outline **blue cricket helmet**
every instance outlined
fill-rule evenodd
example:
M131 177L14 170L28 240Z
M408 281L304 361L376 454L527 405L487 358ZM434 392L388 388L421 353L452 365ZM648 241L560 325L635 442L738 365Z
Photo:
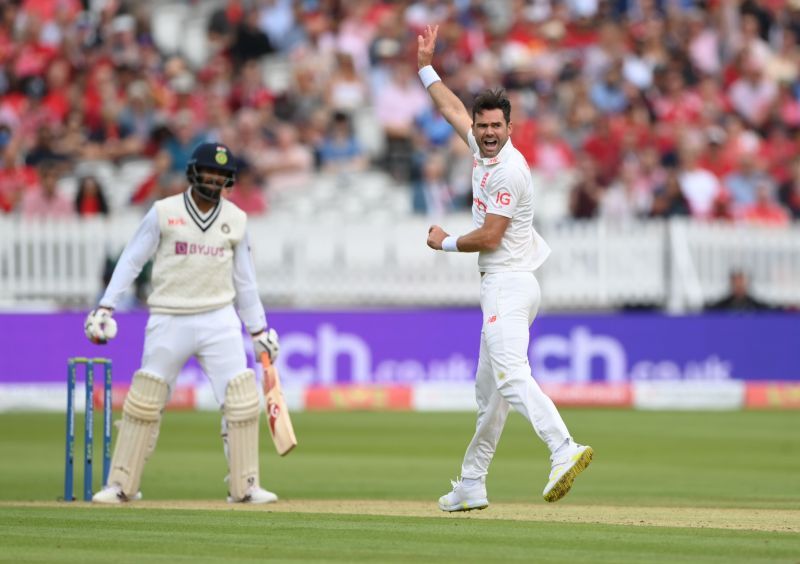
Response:
M220 199L222 190L233 187L237 170L237 161L228 147L222 143L206 142L198 145L194 150L187 164L187 178L192 187L196 190L197 194L205 199L216 203ZM202 175L203 171L222 175L226 179L221 183L210 183L204 181Z

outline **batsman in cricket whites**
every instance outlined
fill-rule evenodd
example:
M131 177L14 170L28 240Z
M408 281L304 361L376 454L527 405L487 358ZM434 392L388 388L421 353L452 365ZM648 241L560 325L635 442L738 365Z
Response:
M460 236L449 234L436 224L429 228L427 243L433 249L451 252L477 252L481 281L480 301L483 318L478 366L476 376L477 426L463 460L460 479L452 482L452 490L439 499L440 510L451 512L485 508L489 505L485 480L511 406L522 414L551 451L551 471L543 492L544 499L550 503L561 499L570 489L576 476L588 466L593 456L593 448L575 443L553 402L541 389L532 376L528 359L529 329L538 311L541 298L540 288L534 272L548 257L551 249L533 227L534 203L533 185L529 167L524 157L511 143L510 101L502 92L487 90L475 99L471 115L460 100L441 80L431 65L438 28L429 26L418 39L418 62L420 78L437 108L473 152L473 230Z
M222 432L224 451L228 464L228 502L275 503L277 495L260 487L259 468L259 397L255 373L248 368L241 330L242 320L252 337L257 359L265 352L274 362L280 349L276 330L267 328L266 317L258 292L246 228L247 215L222 195L233 187L237 168L234 156L224 144L204 142L195 148L186 169L189 186L184 192L155 202L121 255L108 286L96 309L90 312L85 323L85 334L93 343L102 344L115 336L118 328L112 316L116 304L149 259L153 257L152 290L148 300L149 311L141 368L134 375L126 398L107 483L92 499L97 503L120 503L140 498L140 484L145 463L155 448L163 411L182 367L194 355L209 379L222 412Z

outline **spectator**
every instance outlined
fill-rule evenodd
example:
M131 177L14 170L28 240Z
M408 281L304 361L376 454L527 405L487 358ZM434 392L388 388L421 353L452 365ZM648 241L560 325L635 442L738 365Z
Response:
M423 150L430 148L437 148L446 147L450 142L453 137L454 132L451 126L436 108L431 106L425 110L415 118L414 123L420 134L423 146ZM515 132L518 131L515 127Z
M688 88L682 74L676 70L668 70L664 78L662 91L654 96L653 103L654 113L660 122L674 129L675 125L694 124L699 122L703 108L702 100L693 88Z
M785 82L780 84L778 95L773 112L773 119L796 131L800 126L800 102L795 95L792 83Z
M414 131L414 118L428 108L429 102L417 76L406 62L398 60L392 65L389 82L375 94L377 118L383 129L386 141L385 166L394 179L400 182L408 182L412 151L412 139Z
M620 163L620 151L619 140L613 132L610 126L610 119L604 115L596 121L592 132L587 138L583 146L583 148L597 164L599 178L602 183L607 184L611 182L616 177Z
M133 15L127 14L119 14L111 22L110 28L111 32L109 40L109 49L112 62L118 67L123 66L130 66L135 67L140 63L141 57L140 49L136 39L136 21Z
M791 163L797 153L798 146L796 141L790 137L789 132L784 124L776 121L767 124L765 138L760 147L759 156L764 164L766 173L777 183L785 181L791 174Z
M86 155L99 159L116 161L125 157L130 157L141 153L145 145L145 140L135 135L131 125L124 122L120 114L122 106L113 102L109 102L104 106L99 123L88 132L88 139L89 145L86 150Z
M63 122L70 110L71 102L70 103L71 69L67 60L63 58L57 58L49 66L47 70L46 81L46 93L43 99L42 104L52 116Z
M7 213L15 209L24 192L27 188L36 184L37 180L37 174L35 169L20 162L16 158L21 140L18 134L15 134L7 124L0 122L0 212Z
M159 186L169 183L167 179L170 175L175 173L170 173L171 160L169 154L163 151L154 156L153 162L153 167L150 173L141 183L136 186L130 200L131 205L139 205L150 204L154 199L159 190Z
M772 178L762 170L763 164L756 153L752 152L742 153L736 167L724 180L725 186L732 196L733 204L737 209L753 205L756 201L757 189L758 185L767 185L774 195L775 187Z
M744 208L742 212L742 219L747 222L776 227L782 227L787 225L789 221L789 216L787 210L773 200L773 196L774 190L772 185L767 182L761 182L756 186L755 199L754 203Z
M52 126L48 125L43 125L37 130L35 144L29 149L25 158L25 163L27 166L36 167L46 162L52 163L64 161L66 156L56 151L54 147L54 134Z
M615 63L611 65L605 73L603 80L595 83L591 91L591 100L600 111L605 114L617 114L622 112L627 107L628 101L623 82L622 71L619 65Z
M237 110L244 108L253 108L257 110L272 105L274 101L275 97L263 83L262 70L257 60L250 60L242 65L239 78L235 83L230 94L230 102L232 107Z
M270 44L284 52L287 52L292 47L296 37L293 32L296 28L295 21L295 12L292 0L273 0L262 4L259 16L259 28L269 37Z
M274 52L274 48L269 38L260 28L260 16L258 8L247 8L244 14L236 29L234 40L230 48L230 54L235 63L240 65L246 62Z
M735 214L732 205L731 197L727 190L722 189L712 203L712 207L709 215L709 219L717 221L731 221L735 219Z
M701 72L707 75L717 75L723 66L720 57L721 49L719 31L709 24L708 17L706 13L698 9L693 9L687 15L689 36L687 48L692 64Z
M778 196L779 201L787 208L791 216L795 220L800 219L800 157L794 159L792 167L792 174L790 178L780 186Z
M336 39L332 30L333 26L331 19L332 15L328 11L320 10L308 10L302 16L302 24L303 36L294 46L288 58L297 66L301 66L311 79L315 90L322 94L335 68Z
M367 160L360 145L353 132L350 120L346 114L339 112L334 115L330 125L328 133L319 147L319 158L321 170L328 173L349 172L364 170L367 164Z
M109 209L104 192L103 188L94 176L84 176L79 181L75 201L75 210L78 215L83 217L88 216L101 215L105 216L109 214Z
M597 216L599 205L603 190L599 180L595 162L588 155L584 154L578 157L577 166L577 176L570 191L569 200L569 209L572 219L590 219Z
M300 143L298 132L295 126L290 123L284 122L277 125L274 132L274 142L268 145L262 154L258 156L253 164L257 173L267 178L269 191L273 194L279 192L292 191L306 188L310 181L314 163L314 157L312 151L306 146Z
M778 84L790 84L796 82L799 76L798 68L800 65L800 49L798 49L797 38L796 34L793 30L784 28L780 34L780 45L777 52L771 53L765 68L765 73L768 78Z
M562 177L572 169L575 160L572 150L560 135L560 123L556 116L550 115L542 115L538 121L538 133L532 147L531 165L535 172L539 173L547 180L553 180Z
M745 59L742 77L736 80L730 87L730 98L733 109L752 127L759 128L763 126L769 117L771 106L778 96L778 90L775 82L764 76L762 65L753 57L751 56Z
M722 311L741 312L770 310L772 307L766 303L754 297L750 292L749 281L747 276L743 271L735 270L731 272L729 280L729 291L727 295L716 301L712 302L706 306L706 311Z
M573 94L566 110L566 115L563 119L563 129L562 136L574 151L579 151L586 146L589 138L593 136L599 113L590 100L585 81L572 80L566 88ZM535 121L531 119L530 129L535 132ZM516 133L518 125L516 119L512 119ZM511 108L516 108L520 104L516 102ZM529 160L526 152L519 148ZM604 124L608 126L608 121L604 119ZM514 140L515 147L518 141Z
M245 161L240 161L237 171L235 186L224 195L233 203L248 214L256 216L265 214L268 210L268 206L261 180L254 169Z
M456 207L453 189L447 180L447 162L443 152L435 152L428 155L422 166L422 172L420 180L414 183L413 196L413 209L415 213L428 215L429 217L436 218L440 217L451 211Z
M54 144L54 150L59 154L63 154L69 161L77 161L83 158L87 153L87 147L89 143L88 131L84 124L84 113L78 110L72 110L67 114L61 134Z
M735 165L735 161L731 152L725 150L725 146L726 134L723 128L716 126L712 126L707 129L706 134L706 146L699 158L698 163L701 167L709 171L717 178L723 178L732 171Z
M631 161L622 166L619 178L601 195L600 208L600 217L612 223L617 224L630 221L650 210L651 206L650 194L639 190L637 184L637 165Z
M21 200L20 209L23 217L27 219L59 219L72 217L74 213L74 206L65 196L58 191L57 183L59 178L58 168L51 163L44 163L39 166L39 181L38 185L26 191Z
M155 110L149 86L144 80L136 80L129 85L127 89L128 104L120 111L119 118L120 128L127 131L138 140L139 146L143 147L150 140L151 133L162 116Z
M697 149L690 146L682 150L679 178L681 189L689 204L693 217L704 218L708 216L714 200L718 195L720 188L719 180L710 172L699 166Z
M186 111L184 111L173 118L170 124L170 129L173 135L165 141L163 148L170 157L170 171L177 174L184 174L190 157L194 147L201 142L203 135L198 131L196 123L193 120L192 115Z
M687 217L691 215L691 210L689 202L684 193L681 186L679 171L674 168L666 168L666 176L663 185L657 188L654 193L650 213L650 217L656 218Z
M368 104L368 93L366 83L358 76L352 56L348 53L340 52L336 54L336 69L327 85L326 100L331 110L351 114Z

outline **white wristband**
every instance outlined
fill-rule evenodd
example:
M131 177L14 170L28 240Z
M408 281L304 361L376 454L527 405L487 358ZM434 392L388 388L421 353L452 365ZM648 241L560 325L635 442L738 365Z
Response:
M427 65L418 71L419 76L425 88L427 89L434 83L442 80L431 65Z
M459 252L457 245L458 236L448 236L443 240L442 245L442 250L449 252Z

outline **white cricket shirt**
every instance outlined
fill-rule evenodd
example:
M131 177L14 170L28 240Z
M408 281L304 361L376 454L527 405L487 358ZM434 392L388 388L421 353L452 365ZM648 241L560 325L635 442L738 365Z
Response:
M266 327L266 319L256 285L255 272L246 231L246 214L225 198L206 214L202 214L191 199L190 190L155 203L142 222L121 256L99 305L113 308L149 259L155 256L153 271L153 292L148 300L152 313L188 314L214 310L235 302L240 316L251 334Z
M487 213L503 216L511 219L500 245L495 251L480 251L478 261L479 270L484 273L491 273L515 271L533 271L540 267L550 254L550 247L534 228L532 223L534 214L533 197L533 184L528 164L524 157L513 145L510 138L495 157L487 158L481 157L478 145L471 129L468 134L468 143L473 152L473 168L472 179L473 201L472 209L473 223L476 229L482 227Z

